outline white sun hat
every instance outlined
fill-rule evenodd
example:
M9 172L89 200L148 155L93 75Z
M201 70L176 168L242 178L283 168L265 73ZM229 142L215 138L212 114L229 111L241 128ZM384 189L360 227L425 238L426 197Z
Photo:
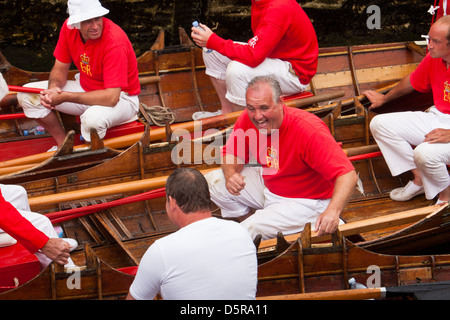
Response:
M103 16L110 12L109 10L103 7L98 0L68 0L68 8L69 18L67 24L72 26L78 23L94 18Z

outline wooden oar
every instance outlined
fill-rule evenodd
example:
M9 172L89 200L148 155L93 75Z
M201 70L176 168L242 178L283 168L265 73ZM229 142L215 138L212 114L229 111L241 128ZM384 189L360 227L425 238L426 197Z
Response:
M45 214L50 220L54 224L77 218L93 213L97 212L114 207L132 203L137 202L153 199L165 196L165 188L163 187L158 189L134 195L103 203L95 204L87 206L81 207Z
M355 289L338 290L317 292L269 296L257 297L257 300L353 300L376 299L399 297L414 296L425 299L435 299L446 300L450 298L450 281L438 281L440 282L426 283L420 283L416 284L377 288Z
M23 170L30 169L38 163L44 161L49 158L49 154L53 155L55 152L49 152L47 153L43 153L11 160L3 161L5 162L0 163L0 176L3 175L9 174ZM377 145L367 145L369 146L353 147L347 149L343 149L345 153L349 156L349 161L354 161L366 159L375 157L379 157L382 155L380 151L375 151L380 149ZM109 147L114 144L111 139L107 139L103 142ZM81 149L81 146L77 146L73 149ZM86 148L87 148L87 145L82 145ZM228 128L223 130L230 130Z
M239 111L231 113L217 116L197 121L193 121L175 124L171 126L171 131L180 130L185 130L191 133L195 131L205 130L207 129L228 126L235 123L242 111ZM5 161L0 163L0 168L4 168L24 165L27 164L42 162L52 156L55 152L47 152ZM136 133L134 134L126 135L119 137L104 140L104 145L113 149L118 149L128 147L137 142L141 137L143 133ZM302 98L286 102L295 107L299 107L318 102L325 101L345 95L343 91L338 91L338 92L306 98ZM157 128L150 131L150 141L158 141L166 138L166 128ZM74 146L74 149L89 148L88 144ZM145 81L158 81L157 76L156 79L151 78ZM6 173L14 172L13 170ZM19 89L25 87L18 87Z
M0 168L0 176L12 173L30 169L36 166L38 164L34 163L29 163L31 164L27 164L15 166L3 168Z
M369 288L367 289L356 289L338 290L318 292L305 293L293 294L279 295L269 296L257 297L257 300L355 300L376 299L385 298L386 288Z
M39 94L45 89L39 88L28 87L12 85L8 85L9 92L11 93L15 93L19 92L26 93ZM143 76L139 78L140 85L157 83L161 81L161 77L159 76Z
M334 99L342 97L345 95L345 91L337 91L331 93L313 96L311 97L302 98L298 99L285 101L286 105L291 107L300 108L317 103Z
M172 132L179 130L184 130L191 133L197 131L204 130L212 128L229 126L236 121L242 111L238 111L236 112L217 116L201 120L175 124L171 126ZM52 151L19 158L10 160L7 160L0 163L0 168L12 167L41 162L52 156L56 152ZM114 138L103 140L104 146L114 149L124 148L130 146L138 141L142 136L142 132L132 134ZM150 130L150 141L158 141L164 139L166 136L166 129L162 127ZM84 144L73 147L75 149L89 148L89 144Z
M26 118L26 117L24 113L13 113L11 114L6 114L0 115L0 120L8 120L21 119Z
M29 93L38 94L44 90L45 89L40 88L24 87L22 86L8 85L8 88L10 92L18 92Z
M145 190L149 190L164 187L168 176L159 177L110 185L107 185L98 187L79 190L56 194L29 198L29 202L31 209L40 206L54 204L64 202L90 198L101 197L117 193L138 192ZM202 175L218 168L202 170Z
M338 228L343 236L349 236L380 229L392 227L415 222L429 215L432 215L447 208L447 206L433 205L435 206L428 206L416 209L404 211L383 216L365 219L340 225ZM277 241L276 239L262 240L258 249L266 249L275 246ZM317 232L311 231L311 241L318 242L329 240L329 236L318 237ZM301 233L294 234L285 236L286 241L291 242L295 241L300 237Z

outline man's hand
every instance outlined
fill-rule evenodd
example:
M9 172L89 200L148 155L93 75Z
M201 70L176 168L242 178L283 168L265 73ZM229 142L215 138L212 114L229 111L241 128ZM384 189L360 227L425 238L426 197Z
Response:
M449 143L450 141L450 129L444 129L438 128L433 130L426 135L425 134L425 138L424 142L433 143Z
M45 254L48 258L61 265L67 264L70 256L70 245L65 241L59 238L49 238L48 242L41 248L41 252Z
M377 108L381 106L385 103L385 95L372 90L370 90L363 92L363 93L372 104L368 107L369 110Z
M53 87L55 88L47 89L43 90L40 95L40 101L43 106L51 110L55 109L56 106L62 102L59 96L63 93L62 92L61 88L57 87Z
M328 209L323 212L318 218L315 225L315 232L318 232L318 236L320 236L333 233L337 230L339 223L340 219L339 216L340 216L338 212L335 212L328 208Z
M240 173L235 173L232 175L227 179L226 180L226 184L225 184L227 189L231 194L236 196L240 195L240 191L244 189L245 185L244 178Z
M200 28L194 27L191 28L191 36L195 43L200 47L206 47L209 37L213 34L212 30L205 25L200 23L199 25L205 30L201 30Z
M357 183L358 177L354 169L353 170L345 174L339 176L336 180L334 189L332 197L330 202L327 208L318 218L315 225L316 232L318 232L318 236L334 233L337 229L339 224L340 219L340 215L344 209L350 197L354 190Z

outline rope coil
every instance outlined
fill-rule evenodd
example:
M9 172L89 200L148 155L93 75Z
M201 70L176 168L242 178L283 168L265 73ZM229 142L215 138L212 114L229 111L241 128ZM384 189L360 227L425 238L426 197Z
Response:
M175 113L168 108L163 107L155 105L150 107L141 102L141 107L138 116L139 120L143 123L147 125L156 125L161 127L165 127L166 123L172 124L175 120ZM142 113L145 112L145 114Z

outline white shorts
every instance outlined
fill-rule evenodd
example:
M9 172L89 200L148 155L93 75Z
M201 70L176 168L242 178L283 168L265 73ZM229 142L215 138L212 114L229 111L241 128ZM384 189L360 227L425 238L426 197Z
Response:
M17 185L6 185L0 184L1 193L5 200L10 203L13 207L17 209L22 216L26 219L37 229L44 233L47 237L52 238L59 238L50 220L45 216L41 214L32 212L29 205L27 193L25 189L21 186ZM41 252L39 251L35 253L40 262L41 268L42 269L46 268L52 261L46 256ZM5 231L0 228L0 233Z
M120 99L117 105L113 107L109 107L96 105L93 106L67 102L57 106L56 110L68 114L80 116L81 126L81 134L86 141L90 142L90 132L91 128L96 129L100 138L104 137L108 128L132 121L137 119L137 113L139 109L139 100L138 96L128 96L125 92L121 92ZM19 103L23 108L25 115L29 118L45 118L51 111L40 104L39 95L35 94L21 93L17 95ZM82 88L79 82L79 73L75 77L76 81L70 79L62 89L63 91L74 92L85 92ZM23 86L45 89L48 88L48 81L41 81L29 83Z
M19 185L10 185L0 184L1 193L4 199L8 202L15 208L18 210L30 211L30 208L28 200L27 192L25 188Z
M245 95L246 88L248 84L254 77L264 75L272 75L279 82L283 95L290 95L305 91L308 84L302 84L298 78L289 71L293 68L289 62L277 59L266 58L261 64L254 68L248 66L239 62L230 60L229 58L215 51L207 53L203 51L203 58L206 68L206 74L214 78L226 81L227 90L226 97L229 101L238 105L246 106Z
M241 173L245 178L246 185L239 196L232 195L226 190L224 176L221 169L215 170L205 175L209 185L212 201L221 209L221 213L224 218L231 218L243 216L250 212L250 208L256 209L255 213L240 223L250 232L253 239L260 233L263 240L276 237L279 231L286 235L301 232L307 223L311 223L313 228L318 217L329 205L330 199L322 200L312 199L290 198L283 197L272 193L265 187L261 173L261 168L253 167L245 167Z
M383 154L385 160L393 176L396 176L400 174L417 168L420 172L422 177L426 198L431 200L439 193L450 185L450 178L448 172L447 165L450 165L450 143L431 143L423 142L426 134L437 128L450 129L450 114L445 114L439 111L435 107L431 107L427 112L398 112L378 115L371 120L370 127L372 133Z

